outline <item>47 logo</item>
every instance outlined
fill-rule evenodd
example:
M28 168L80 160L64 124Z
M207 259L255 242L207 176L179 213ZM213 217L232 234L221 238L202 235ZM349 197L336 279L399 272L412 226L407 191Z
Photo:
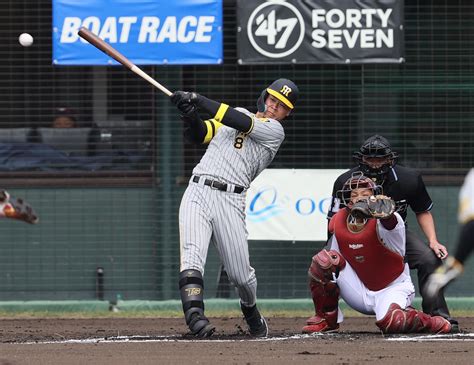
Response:
M277 1L273 2L269 1L262 4L255 9L250 16L247 25L247 34L250 42L257 52L271 58L280 58L288 56L298 49L304 39L305 27L303 17L297 8L291 4L284 2Z

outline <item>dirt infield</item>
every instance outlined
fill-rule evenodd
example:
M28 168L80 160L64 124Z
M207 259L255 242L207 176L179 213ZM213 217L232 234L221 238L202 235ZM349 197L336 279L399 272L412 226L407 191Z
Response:
M0 319L0 365L35 364L200 364L288 364L292 363L331 364L405 364L472 364L474 360L474 317L459 318L462 330L460 334L444 335L382 336L375 326L373 317L356 317L346 318L339 333L314 336L301 335L300 330L306 318L276 318L268 318L271 333L269 339L253 340L246 335L244 321L239 318L212 318L218 332L210 340L194 340L182 335L187 331L182 319L165 318L139 319L134 318L80 319Z

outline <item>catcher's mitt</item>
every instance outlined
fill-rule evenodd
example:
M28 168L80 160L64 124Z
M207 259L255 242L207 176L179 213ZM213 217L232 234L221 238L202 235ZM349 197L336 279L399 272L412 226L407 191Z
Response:
M371 218L384 219L388 218L394 214L395 208L395 202L390 198L384 195L374 195L376 196L371 196L367 199L358 201L354 203L351 209L351 213L354 217L359 218Z

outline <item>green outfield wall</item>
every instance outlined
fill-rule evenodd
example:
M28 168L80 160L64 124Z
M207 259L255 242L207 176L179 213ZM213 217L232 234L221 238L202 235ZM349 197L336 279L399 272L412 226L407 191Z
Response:
M180 197L185 187L170 186L166 210L156 202L161 193L159 188L114 188L100 189L94 188L30 189L26 190L16 189L11 192L24 196L39 208L41 223L33 227L20 222L0 221L3 235L0 247L0 301L9 300L93 300L97 298L98 281L97 268L103 267L103 300L168 300L178 298L177 277L179 270L179 246L177 216ZM250 241L251 261L256 270L259 284L258 293L260 298L307 298L306 272L313 254L322 247L322 242ZM457 236L456 207L457 187L429 187L431 194L436 203L433 212L437 225L439 239L452 251ZM219 261L215 249L211 247L205 275L207 297L235 296L233 289L221 285L218 292ZM468 264L465 274L448 289L447 295L467 297L472 295L473 266ZM408 223L415 230L419 230L411 214Z

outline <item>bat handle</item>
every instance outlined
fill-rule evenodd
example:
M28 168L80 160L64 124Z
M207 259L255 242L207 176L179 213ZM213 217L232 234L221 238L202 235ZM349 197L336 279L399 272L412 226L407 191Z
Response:
M134 65L129 69L147 81L168 96L172 96L172 92L153 78L146 73L137 66L135 65Z

